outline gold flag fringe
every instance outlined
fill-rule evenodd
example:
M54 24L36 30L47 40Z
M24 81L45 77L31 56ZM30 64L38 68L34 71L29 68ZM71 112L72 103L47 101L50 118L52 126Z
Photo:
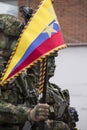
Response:
M37 60L30 64L31 64L25 67L25 68L16 74L12 77L10 79L7 79L8 80L0 83L2 86L14 78L16 78L17 76L24 72L26 69L31 68L34 65L39 62L38 61L41 61L42 59L45 58L46 56L49 56L54 53L54 52L63 49L67 47L66 44L64 44L54 49L54 50L52 50L44 55L35 60ZM9 66L10 63L11 62L11 58L9 62L9 64L7 64L6 68L5 68L4 73L2 74L2 78L1 78L2 81L4 75ZM11 57L12 58L12 57Z

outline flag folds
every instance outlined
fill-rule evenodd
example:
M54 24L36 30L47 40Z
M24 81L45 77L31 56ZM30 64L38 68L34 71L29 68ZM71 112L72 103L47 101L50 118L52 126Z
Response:
M18 39L17 47L13 55L11 57L13 58L10 58L10 62L9 62L1 79L1 83L2 85L14 78L14 77L19 75L22 71L28 68L39 60L47 55L50 55L50 53L56 50L66 47L66 46L64 43L63 37L61 31L61 29L58 22L57 18L55 14L55 12L53 8L52 1L50 0L43 0L41 5L31 20L26 26L22 34L21 35L19 41Z

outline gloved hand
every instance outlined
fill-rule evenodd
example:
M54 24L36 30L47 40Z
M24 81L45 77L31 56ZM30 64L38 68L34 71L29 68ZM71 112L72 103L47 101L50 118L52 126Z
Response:
M47 104L39 104L41 103L37 104L31 111L30 109L29 115L29 119L33 121L39 121L48 119L49 113L49 105Z

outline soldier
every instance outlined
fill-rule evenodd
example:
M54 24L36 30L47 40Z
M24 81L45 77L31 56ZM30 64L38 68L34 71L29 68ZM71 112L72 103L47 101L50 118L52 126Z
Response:
M8 85L0 86L0 129L3 130L20 130L22 129L25 122L25 121L29 120L31 124L29 124L29 129L30 129L32 122L37 122L41 120L46 120L47 123L50 130L58 130L56 129L63 130L71 130L75 130L71 128L71 124L65 119L67 118L68 120L68 116L66 108L67 108L67 105L69 105L69 94L67 90L61 91L61 90L58 86L53 84L48 81L47 94L47 104L36 104L38 103L37 98L38 100L38 95L37 88L35 91L36 86L38 86L37 80L38 82L38 75L37 77L38 72L37 65L36 66L30 69L29 69L23 73L15 79L7 84ZM21 28L19 20L13 16L7 15L0 15L0 33L1 37L0 44L0 76L2 72L6 65L12 50L13 49L18 38L20 34L23 27ZM50 56L49 55L48 64L48 79L49 79L54 75L55 65L56 64L53 64L55 59L54 59L57 54L58 53L55 53ZM49 113L49 108L50 110L50 116ZM49 116L49 120L47 120L48 118Z
M50 113L49 113L49 119L48 120L46 120L46 124L47 124L47 130L77 130L77 128L76 128L76 123L78 121L78 116L76 111L75 108L74 108L70 106L70 96L69 96L69 91L66 89L62 91L61 88L60 89L58 85L54 84L53 83L50 83L49 79L51 78L52 76L54 76L55 68L57 66L55 65L55 57L58 56L58 54L57 51L52 54L48 57L48 69L47 70L48 70L48 74L47 75L48 77L47 77L48 81L47 81L47 94L46 94L46 102L47 102L47 104L49 104L49 111ZM30 77L35 77L33 78L34 79L34 82L33 83L31 83L30 82L28 84L32 84L27 86L32 86L32 88L36 89L37 90L36 88L38 88L39 85L38 82L40 77L39 77L40 63L36 64L36 66L33 67L32 70L28 70L28 72L27 72L27 76L30 76L28 77L28 80L30 79L30 81L31 81ZM33 130L38 128L36 128L37 125L35 127L32 127L32 130ZM35 97L37 97L38 100L38 92L37 95ZM36 85L33 85L33 84L35 82ZM34 104L32 101L31 106L32 106L32 104ZM30 74L30 72L32 73ZM33 76L32 74L34 74ZM27 125L29 125L27 124ZM35 88L34 87L35 87ZM34 100L35 101L35 100ZM27 126L28 127L28 126ZM24 129L25 130L25 129Z
M50 83L49 79L54 76L55 68L56 68L55 61L55 57L59 56L58 55L58 53L56 50L54 53L49 56L48 61L48 78L47 93L47 102L50 106L50 117L49 115L50 120L47 121L48 125L50 130L77 130L76 125L77 120L78 122L78 115L76 110L74 109L76 108L71 107L70 104L70 98L69 91L66 89L62 91L60 87L59 89L59 86L55 84L51 83Z
M25 95L24 86L25 88L27 87L23 85L26 85L25 82L22 81L22 76L20 76L16 79L15 79L7 84L3 86L0 86L0 130L21 130L26 120L32 121L36 121L45 120L48 118L49 112L49 105L47 104L38 104L34 106L36 107L29 107L29 103L28 105L26 105L27 95ZM6 65L12 50L15 45L16 41L17 40L19 36L21 31L20 26L20 21L16 18L14 16L8 15L0 15L0 77ZM21 80L23 84L22 85L19 81ZM33 83L32 80L31 82Z

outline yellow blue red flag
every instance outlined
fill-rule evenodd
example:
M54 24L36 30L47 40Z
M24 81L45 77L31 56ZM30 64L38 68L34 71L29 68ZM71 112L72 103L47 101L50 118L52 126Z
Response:
M18 40L17 47L14 54L11 59L1 79L1 83L2 85L5 84L5 83L19 74L24 70L28 68L43 57L50 54L50 53L54 51L65 47L66 46L64 42L63 35L62 37L61 29L58 22L52 3L52 0L43 0L39 8L29 23L28 23L23 32L21 35L20 39Z

